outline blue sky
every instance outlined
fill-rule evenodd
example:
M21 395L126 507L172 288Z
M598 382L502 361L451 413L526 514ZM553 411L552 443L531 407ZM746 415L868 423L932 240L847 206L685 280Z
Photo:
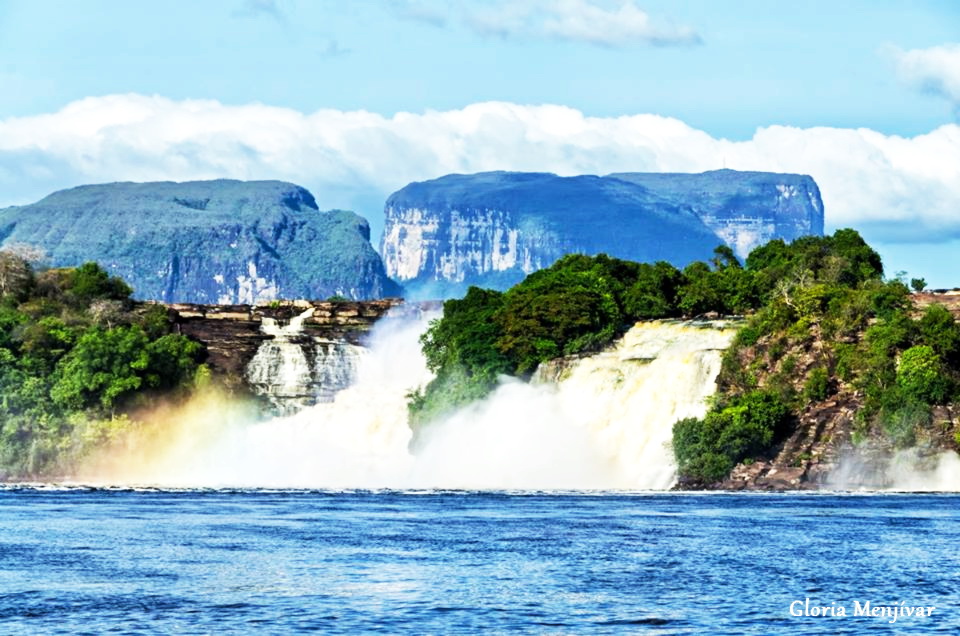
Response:
M31 201L54 189L91 181L160 178L287 178L312 188L322 205L357 208L378 230L384 196L410 179L427 179L448 171L491 168L552 170L560 172L730 167L811 172L824 189L828 227L852 224L881 245L890 272L904 269L937 285L960 285L960 266L950 258L960 245L960 173L960 135L956 127L960 85L960 1L827 2L596 0L431 1L213 0L194 2L0 0L0 205ZM542 104L566 107L570 111L537 111Z

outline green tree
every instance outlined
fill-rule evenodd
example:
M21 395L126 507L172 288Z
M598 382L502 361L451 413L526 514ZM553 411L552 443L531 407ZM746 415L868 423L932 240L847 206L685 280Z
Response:
M52 372L56 364L74 345L78 336L78 329L68 325L60 318L47 316L32 324L25 324L16 336L20 346L20 366L34 375L45 375Z
M121 279L117 277L112 277L95 262L88 262L72 270L67 281L67 287L72 298L83 305L87 305L95 299L114 300L126 300L132 295L132 289Z
M926 308L918 323L920 339L922 343L931 346L947 365L955 369L960 368L960 327L950 311L940 304L932 304Z
M624 262L601 255L596 257L574 254L561 259L551 267L531 274L527 279L504 294L504 303L494 318L502 333L496 346L511 359L516 374L525 375L533 371L539 363L556 357L595 349L607 343L622 330L626 320L622 308L626 276L632 284L637 267L625 267Z
M203 348L201 344L179 334L166 334L148 343L146 347L148 363L144 373L145 386L154 389L166 389L183 388L192 382L200 359L203 353Z
M148 338L141 328L133 326L105 330L95 327L88 329L79 339L75 347L58 364L55 382L51 390L51 396L56 404L65 409L80 409L98 404L107 409L113 408L121 399L143 386L142 373L149 367L150 357L147 347Z
M685 281L678 293L678 306L683 315L692 317L714 311L721 311L723 306L718 291L718 287L714 278L713 272L707 264L699 261L690 264L682 271Z
M677 293L684 280L682 273L672 265L661 260L652 265L645 263L639 265L635 281L624 293L624 312L635 321L678 316Z
M503 305L503 293L471 286L463 299L452 299L444 302L443 318L432 322L428 330L421 338L424 356L431 371L439 374L445 367L460 366L470 370L472 375L480 376L488 380L494 380L498 374L508 373L512 370L508 360L495 344L502 333L493 318Z
M925 345L919 345L909 348L903 352L897 365L896 378L897 383L908 396L926 403L943 403L949 395L950 383L941 360L932 347Z

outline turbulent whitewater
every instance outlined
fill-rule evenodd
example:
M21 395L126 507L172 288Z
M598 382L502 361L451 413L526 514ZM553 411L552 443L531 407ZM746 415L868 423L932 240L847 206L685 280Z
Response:
M672 425L679 418L704 415L720 366L721 355L736 331L728 322L653 322L637 324L609 350L592 356L558 361L542 368L531 383L506 378L488 398L464 408L422 430L416 452L410 451L411 431L407 423L407 395L431 379L417 341L431 319L405 320L388 317L376 324L365 352L352 358L354 382L324 402L293 414L257 424L210 413L202 435L183 425L177 439L105 481L176 486L350 488L572 489L667 489L675 482L675 466L669 445ZM295 392L307 371L307 362L284 337L297 331L295 323L285 331L278 326L272 359L284 361L271 381L276 393Z

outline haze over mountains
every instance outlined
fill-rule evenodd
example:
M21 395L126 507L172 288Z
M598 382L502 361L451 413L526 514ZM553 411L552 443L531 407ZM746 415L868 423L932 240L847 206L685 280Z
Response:
M277 298L380 298L404 294L415 298L456 296L472 284L504 289L569 252L599 253L639 261L666 260L678 266L709 257L720 242L730 244L741 257L766 240L823 233L823 206L816 183L809 176L724 170L697 174L622 173L608 176L561 177L547 173L488 172L471 175L451 175L406 186L389 197L385 207L386 223L379 256L371 245L369 223L355 213L341 210L321 211L312 193L296 185L277 181L211 181L102 184L59 191L34 204L0 209L0 239L3 245L24 243L45 249L51 266L73 266L92 259L129 282L139 298L166 301L228 304L265 302Z

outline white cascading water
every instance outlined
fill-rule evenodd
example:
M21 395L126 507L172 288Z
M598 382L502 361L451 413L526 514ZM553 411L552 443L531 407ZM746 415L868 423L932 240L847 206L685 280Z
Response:
M281 326L274 318L264 317L261 326L262 331L273 338L264 342L248 364L246 371L247 380L255 392L266 397L278 413L289 415L315 403L332 401L335 394L355 382L360 357L366 352L365 348L343 342L327 341L314 342L304 336L304 322L315 312L312 307L292 318L287 325ZM308 348L313 358L312 364L307 354Z
M387 317L374 327L368 353L358 358L356 382L328 403L318 404L287 417L250 425L228 425L203 444L151 463L152 469L130 479L162 485L226 487L526 489L666 489L675 481L675 467L669 443L673 421L706 413L705 399L714 392L722 354L735 332L723 323L654 322L637 324L612 350L568 363L558 382L505 380L490 396L455 413L426 429L414 455L407 449L412 435L407 423L407 394L431 380L417 341L428 323Z
M366 354L367 348L340 341L322 341L314 344L313 349L314 359L311 390L316 402L332 402L337 393L353 384L356 380L359 370L361 357Z
M946 451L938 453L932 458L918 458L916 449L907 449L898 453L892 459L888 473L889 477L888 490L914 492L922 491L929 492L957 492L960 488L960 458L956 452Z
M247 367L247 380L257 393L267 396L276 407L282 408L304 398L304 388L310 384L311 374L310 364L300 344L293 340L302 334L304 321L314 313L312 306L297 316L293 317L287 325L281 326L274 318L266 317L262 319L261 330L274 338L263 343L259 348Z

